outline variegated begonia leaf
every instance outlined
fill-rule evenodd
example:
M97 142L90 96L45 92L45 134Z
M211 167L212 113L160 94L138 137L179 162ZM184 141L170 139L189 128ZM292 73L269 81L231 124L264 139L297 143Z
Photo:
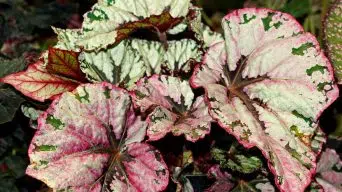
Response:
M173 75L181 72L186 73L191 70L191 61L199 62L201 58L202 52L199 46L195 41L188 39L184 39L176 41L167 41L168 47L167 51L164 48L163 43L156 41L152 41L133 39L131 42L132 47L139 52L142 57L146 67L146 71L147 75L166 73L172 74Z
M336 77L338 80L339 84L342 84L342 30L341 32L342 24L342 1L340 0L336 0L332 5L332 6L328 12L324 22L324 40L327 50L327 54L331 61L335 69L335 73Z
M247 148L256 147L260 149L268 161L269 168L275 176L275 182L281 191L292 192L304 191L311 181L311 177L315 170L317 153L319 153L321 140L316 140L316 134L321 134L317 127L317 122L320 115L338 96L338 90L334 82L332 67L320 48L316 38L308 33L304 33L302 28L293 17L287 14L266 9L249 9L237 10L227 15L222 22L225 35L225 42L216 44L209 49L204 58L203 64L197 67L191 79L192 87L201 87L205 89L211 116L228 132L236 137L243 146Z
M122 87L130 87L144 75L146 71L146 67L143 59L141 55L135 50L131 46L129 41L121 41L117 46L113 47L97 52L82 52L79 58L81 65L82 70L87 76L91 81L98 82L106 81L116 85L120 85Z
M133 100L136 106L143 112L152 111L148 116L148 125L147 135L149 136L149 140L158 140L164 137L167 133L171 132L175 135L179 135L184 134L187 140L194 142L203 137L210 132L210 126L212 119L208 112L208 108L204 102L204 98L201 96L194 100L194 95L188 82L188 81L178 79L180 78L163 75L155 75L149 78L143 78L137 83L137 87L133 91Z
M22 72L11 74L1 79L0 81L4 83L10 84L23 94L31 98L42 102L48 99L50 99L61 94L61 93L75 89L81 82L64 77L49 73L46 69L43 62L39 60L39 61L30 65L27 70Z
M81 35L81 29L63 29L52 27L53 31L56 33L58 41L56 45L53 47L59 49L72 51L79 52L80 50L76 44Z
M30 106L29 105L24 103L24 104L21 105L21 110L24 115L28 118L30 119L30 121L29 123L31 128L36 129L38 125L38 121L37 123L38 117L45 111L40 110Z
M55 100L48 110L39 117L38 129L31 143L29 150L30 164L25 173L42 181L55 190L80 191L114 191L163 191L168 184L169 172L161 154L152 146L142 142L146 134L146 123L134 113L129 94L124 90L107 83L100 84L88 84L80 86L72 92L66 92L59 99Z
M188 13L190 4L190 0L160 0L156 1L146 0L99 0L98 3L93 6L91 11L87 12L84 16L84 20L82 30L82 36L77 42L77 44L87 50L98 50L117 43L124 39L138 29L150 29L158 32L159 33L163 33L180 23L181 23Z
M321 157L317 165L317 171L316 180L323 188L325 192L335 192L342 191L342 162L339 155L334 149L326 149L321 155Z

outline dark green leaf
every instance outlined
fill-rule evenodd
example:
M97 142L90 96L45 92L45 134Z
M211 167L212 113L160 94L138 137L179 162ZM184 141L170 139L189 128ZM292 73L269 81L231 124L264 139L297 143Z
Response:
M311 7L309 1L310 0L293 0L286 4L282 10L283 11L289 13L295 17L301 17L305 15L310 13L311 9Z
M13 90L10 88L4 88L4 86L0 86L0 124L2 124L8 122L12 120L15 114L19 107L20 107L21 103L25 101L24 98L19 95Z
M236 171L247 174L252 173L258 170L262 167L262 162L258 157L254 156L246 156L242 154L238 154L238 153L230 155L225 151L217 148L213 148L211 152L212 155L215 160L219 162L221 168L228 168L234 171Z

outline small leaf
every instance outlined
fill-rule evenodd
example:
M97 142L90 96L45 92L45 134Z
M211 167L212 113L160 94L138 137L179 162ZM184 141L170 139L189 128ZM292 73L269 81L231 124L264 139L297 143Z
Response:
M149 140L158 140L164 137L168 132L172 132L175 135L179 135L184 134L187 140L194 142L203 137L210 132L210 125L212 120L208 113L208 109L205 104L203 97L198 97L194 102L194 95L188 82L180 80L179 78L162 75L161 76L155 75L149 78L143 78L137 83L137 87L133 91L133 100L136 106L143 112L147 111L151 106L153 109L152 113L148 115L148 120L149 126L146 134L149 136Z
M0 81L5 83L10 84L15 87L18 91L31 98L42 102L46 100L57 96L64 92L72 90L77 87L79 83L73 80L51 74L47 72L43 65L43 61L38 61L35 63L30 65L26 71L13 74L7 76L1 79Z
M57 43L54 47L54 48L59 49L73 51L78 52L81 50L77 47L76 43L80 37L81 33L81 30L79 29L61 29L53 27L52 28L53 30L57 35L58 42Z
M338 81L340 85L342 82L342 56L341 52L342 36L341 28L342 16L342 3L340 0L336 0L335 2L330 9L324 21L324 42L327 48L327 54L333 65L335 69L335 74Z
M228 168L234 171L236 171L247 174L252 173L258 170L262 167L262 162L258 157L254 156L246 156L242 154L231 154L232 158L229 158L226 151L217 148L213 148L211 152L214 159L220 163L220 167L223 168Z
M208 174L209 177L214 177L216 180L214 184L209 188L204 191L208 192L230 191L232 190L235 184L233 181L232 176L226 172L221 171L220 166L218 165L214 165L209 169Z
M334 149L326 149L321 155L321 157L317 165L317 172L316 181L323 187L324 191L332 192L335 191L342 191L342 162L339 155Z
M131 100L127 92L108 83L88 84L80 86L72 92L67 92L60 96L39 119L38 129L31 143L29 150L30 164L26 171L27 174L42 181L55 190L96 191L163 191L168 185L169 172L160 152L148 144L141 143L145 136L147 123L141 121L141 117L136 116L131 105Z
M197 7L193 6L190 10L191 14L191 18L189 20L191 30L195 32L195 35L198 40L202 42L203 42L204 46L207 47L211 46L219 42L225 41L223 40L222 34L212 31L209 27L203 24L202 20L202 16L201 11L203 10Z
M80 68L80 64L78 60L79 53L71 51L64 50L53 48L49 48L48 55L48 63L46 67L47 71L52 74L54 74L72 79L82 82L85 82L85 77Z
M193 87L203 87L206 92L206 98L208 102L210 115L229 133L235 136L244 147L249 148L256 147L260 149L268 161L268 165L275 177L275 183L281 191L295 192L304 190L311 182L311 176L314 172L316 165L316 158L321 148L322 138L317 122L320 115L331 103L335 101L339 94L337 87L334 83L333 73L331 65L322 52L315 37L308 33L304 33L303 29L293 17L287 14L267 9L248 8L234 11L226 16L222 22L224 30L225 42L212 45L204 57L203 64L196 68L190 82ZM325 70L311 70L317 65L322 66ZM244 22L246 18L253 18L248 23Z

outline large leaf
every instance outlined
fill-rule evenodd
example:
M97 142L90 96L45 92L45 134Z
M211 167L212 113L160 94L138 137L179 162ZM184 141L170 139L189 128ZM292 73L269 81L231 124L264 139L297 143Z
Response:
M194 101L194 95L188 82L175 77L160 75L162 76L155 75L149 78L144 78L137 83L137 87L134 89L133 96L133 100L136 106L140 108L142 112L146 112L147 110L152 109L152 113L149 114L148 119L149 126L146 134L149 136L149 140L158 140L165 136L167 133L171 132L175 135L179 135L184 134L187 140L194 142L203 137L210 132L210 126L212 119L208 113L208 109L204 102L204 97L199 97Z
M327 48L327 52L330 59L335 69L335 73L338 80L341 85L342 81L342 55L341 51L342 47L342 34L341 30L342 16L342 1L340 0L336 0L335 2L330 9L326 18L324 22L324 41Z
M159 33L165 32L181 22L188 13L188 11L190 4L190 0L169 0L161 1L139 0L99 0L99 2L93 6L91 11L87 12L84 16L84 19L82 31L82 36L77 43L80 46L87 50L98 50L117 43L138 29L148 29L155 30Z
M275 176L275 182L281 191L295 192L302 191L309 185L316 166L316 157L319 152L321 140L316 140L316 134L321 134L317 127L317 121L322 111L332 103L338 96L338 89L334 83L332 67L320 49L317 40L310 34L304 33L302 28L290 15L265 9L250 9L236 10L226 16L222 22L225 34L225 43L220 43L211 47L204 58L203 65L198 66L191 79L192 87L205 87L210 113L226 131L235 136L244 147L250 148L255 146L259 148L267 159L269 167Z
M202 52L199 47L195 41L189 39L185 39L177 41L167 41L168 47L165 51L163 44L160 42L134 39L131 42L133 48L139 52L142 57L144 62L147 69L147 75L167 73L174 75L178 73L188 73L191 69L191 61L199 62L202 56Z
M338 155L334 149L326 149L322 154L317 166L317 174L316 179L318 183L322 186L325 192L333 192L342 191L342 162L339 155Z
M150 145L140 142L144 139L146 132L146 123L134 114L129 95L126 91L106 83L92 85L88 84L80 86L73 92L64 93L59 99L55 100L51 106L39 119L39 125L29 149L29 155L31 162L26 173L44 182L50 187L56 190L90 191L162 191L167 187L169 173L160 153Z
M8 75L0 80L1 82L10 84L22 93L27 96L33 99L40 101L44 101L52 98L61 94L61 93L75 89L79 84L79 82L63 77L48 73L46 69L43 65L43 61L38 61L35 63L30 65L26 71Z
M91 81L99 82L104 81L112 83L112 84L121 85L125 87L130 87L137 81L144 76L146 69L144 62L141 56L135 50L131 48L129 41L123 41L116 46L97 52L81 52L80 59L82 70L87 76Z

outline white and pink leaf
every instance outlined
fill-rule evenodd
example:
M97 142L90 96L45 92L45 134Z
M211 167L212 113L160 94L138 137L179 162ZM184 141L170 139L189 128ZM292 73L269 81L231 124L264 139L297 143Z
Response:
M145 191L149 189L153 191L161 191L165 189L168 183L168 169L159 152L151 146L142 142L145 137L147 124L134 114L130 97L127 92L108 83L88 84L80 86L74 91L64 93L60 98L55 100L48 110L42 114L38 120L38 129L33 139L29 149L30 164L25 173L42 181L55 190L70 189L74 191L116 191L118 186L129 191Z
M203 137L210 132L210 126L212 119L208 113L208 109L204 102L204 98L201 96L194 100L194 95L188 82L175 77L163 75L155 75L149 78L144 78L137 83L137 87L134 89L133 96L133 100L137 108L139 108L142 112L152 111L148 116L148 122L149 124L147 134L150 140L158 140L165 136L167 133L171 132L176 136L184 134L187 140L194 142Z
M275 182L281 191L297 192L302 191L309 185L316 166L316 159L321 147L321 137L315 136L321 134L317 123L320 115L338 96L338 90L333 77L332 67L320 48L318 43L314 36L304 32L302 28L294 18L287 14L266 9L260 9L249 8L234 11L226 16L222 22L224 33L225 41L211 46L205 56L202 64L197 67L191 79L191 84L194 88L201 87L205 88L210 114L225 130L233 135L247 148L258 147L267 159L269 167L275 176Z

